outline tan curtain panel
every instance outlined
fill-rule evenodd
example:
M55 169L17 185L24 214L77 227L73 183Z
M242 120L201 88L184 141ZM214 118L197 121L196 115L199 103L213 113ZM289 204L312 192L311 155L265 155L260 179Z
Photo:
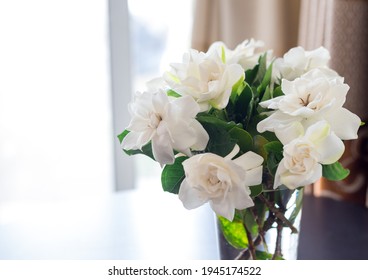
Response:
M257 40L261 40L265 42L267 48L273 48L275 55L280 55L290 48L297 45L300 2L299 0L196 0L192 40L192 47L199 50L206 51L211 43L219 40L225 42L229 48L233 48L238 44L247 39L253 38Z
M323 45L330 50L331 56L330 66L345 78L345 82L350 85L346 107L353 112L359 115L364 121L368 121L368 97L367 90L368 52L368 0L302 0L301 5L299 44L309 50ZM351 174L347 179L341 182L331 182L323 179L315 185L314 193L319 196L327 196L339 199L351 200L368 205L368 130L367 125L360 129L359 140L346 142L346 150L342 160L343 165L351 170Z

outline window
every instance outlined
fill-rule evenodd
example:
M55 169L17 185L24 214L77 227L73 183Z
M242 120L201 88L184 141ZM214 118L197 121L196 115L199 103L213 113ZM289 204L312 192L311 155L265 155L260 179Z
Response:
M127 158L121 152L116 136L128 123L127 103L131 100L131 92L143 89L143 83L162 74L170 62L181 60L182 53L189 48L192 16L192 1L182 0L135 0L126 2L118 0L103 1L73 0L56 1L38 0L30 1L0 1L0 77L0 206L7 202L20 202L30 200L51 201L109 193L115 189L115 171L119 190L133 186L131 164L136 161L136 186L145 186L151 183L160 184L160 166L156 163L144 157ZM130 38L127 21L129 3L130 23ZM110 86L110 73L112 77L112 98ZM128 85L132 81L133 91ZM132 80L129 71L134 75Z
M168 70L169 64L173 62L181 61L183 53L187 51L190 46L191 31L192 23L192 13L193 5L192 1L184 0L129 0L128 3L130 15L130 22L132 59L133 91L143 91L145 88L145 83L151 79L161 76L164 71ZM152 185L158 185L158 190L160 190L160 168L159 164L144 156L135 156L136 184L137 188L147 187L152 188Z
M113 141L111 109L109 67L108 15L107 1L70 0L58 1L38 0L0 1L0 74L1 78L0 91L0 203L30 200L49 201L106 193L113 190Z

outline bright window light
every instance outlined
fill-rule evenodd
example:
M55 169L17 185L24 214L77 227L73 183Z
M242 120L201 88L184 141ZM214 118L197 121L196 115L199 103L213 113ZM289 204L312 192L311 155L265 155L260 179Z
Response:
M113 188L112 136L109 80L108 23L107 1L69 0L58 1L38 0L0 1L0 78L0 204L12 201L32 200L51 201L110 192Z
M133 73L133 91L143 91L145 88L145 83L151 79L161 76L163 72L169 69L169 64L175 62L181 61L183 53L187 51L190 46L190 42L193 16L193 2L186 0L129 0L128 3L130 15L132 61ZM152 185L159 190L161 170L159 164L143 156L135 156L134 158L136 165L136 184L138 188L144 187L153 188Z

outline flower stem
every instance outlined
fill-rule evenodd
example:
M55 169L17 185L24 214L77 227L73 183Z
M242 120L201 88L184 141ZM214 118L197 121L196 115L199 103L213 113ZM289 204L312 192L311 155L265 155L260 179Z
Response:
M279 219L276 220L277 224L277 232L276 243L275 250L274 254L272 258L274 260L278 258L276 257L282 257L282 251L281 246L282 242L282 238L283 222Z
M264 202L271 212L273 212L277 218L281 220L284 223L291 229L292 233L298 233L298 231L289 220L285 217L284 213L274 206L264 195L261 194L257 197L263 202Z
M245 229L248 241L248 248L250 253L250 257L251 256L253 260L257 260L256 259L255 244L254 244L252 236L250 232L245 224L245 223L243 224Z
M255 240L253 242L253 246L254 248L259 245L262 243L260 242L264 242L264 235L272 226L272 225L275 221L275 216L271 214L264 223L263 228L260 228L259 234ZM234 259L237 260L247 260L251 257L250 248L247 248L240 252L236 258Z

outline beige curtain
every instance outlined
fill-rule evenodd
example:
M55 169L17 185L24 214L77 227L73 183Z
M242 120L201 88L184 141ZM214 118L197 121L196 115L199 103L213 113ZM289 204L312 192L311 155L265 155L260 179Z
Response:
M257 40L261 40L265 42L267 48L273 48L275 55L281 55L288 49L297 45L300 0L198 0L196 1L192 40L192 46L196 49L206 51L211 43L221 40L226 43L229 48L233 48L238 44L247 39L253 38Z
M350 87L346 104L347 108L360 116L364 121L368 121L368 103L367 84L368 62L368 0L301 0L301 16L300 21L299 44L310 50L323 45L330 50L331 56L330 66L341 75L345 77L345 81ZM330 182L326 180L322 180L315 186L314 191L316 195L328 196L340 199L345 199L363 203L368 207L368 130L367 126L360 128L359 140L346 142L346 151L342 160L343 165L350 169L351 173L347 179L341 182Z

